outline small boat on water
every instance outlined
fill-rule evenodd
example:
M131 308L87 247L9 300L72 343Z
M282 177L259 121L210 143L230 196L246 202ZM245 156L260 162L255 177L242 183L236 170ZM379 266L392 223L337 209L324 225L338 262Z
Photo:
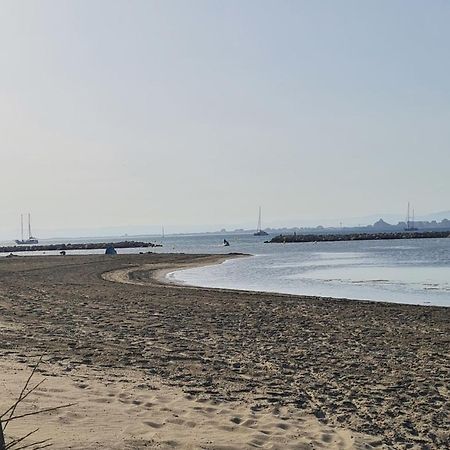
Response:
M230 246L230 244L225 238L223 241L223 246Z
M254 234L254 236L268 236L268 233L263 230L262 231L261 218L261 205L259 208L259 213L257 230Z
M28 215L28 239L24 239L24 229L23 218L23 214L21 214L21 240L15 240L16 244L21 245L34 245L39 243L38 239L32 235L31 228L31 221L30 212Z

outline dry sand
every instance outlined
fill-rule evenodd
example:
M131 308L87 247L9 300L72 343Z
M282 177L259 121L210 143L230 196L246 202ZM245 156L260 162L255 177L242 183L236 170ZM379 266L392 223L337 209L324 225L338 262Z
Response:
M175 267L219 261L216 256L142 255L13 258L0 260L0 413L8 407L26 379L36 355L46 354L36 381L45 376L46 382L21 407L20 413L74 401L78 405L11 423L7 430L7 439L41 427L38 438L52 437L56 449L104 449L177 448L195 449L302 448L449 448L449 353L450 309L208 289L164 285L153 277Z
M150 448L213 449L270 448L276 449L323 448L351 448L364 440L356 434L344 429L324 425L314 416L298 413L295 409L275 406L261 411L252 411L248 404L236 402L223 402L194 397L175 387L166 386L157 377L148 377L144 372L122 369L111 369L102 374L84 367L76 369L69 375L54 365L42 364L43 371L34 377L38 382L45 377L45 382L19 409L18 413L29 412L76 402L76 405L57 411L12 422L7 430L10 437L21 436L38 427L40 431L33 439L39 440L51 437L55 447L61 449L127 449ZM23 363L4 361L0 364L0 384L2 391L1 405L11 404L18 395L18 385L26 381L31 369Z

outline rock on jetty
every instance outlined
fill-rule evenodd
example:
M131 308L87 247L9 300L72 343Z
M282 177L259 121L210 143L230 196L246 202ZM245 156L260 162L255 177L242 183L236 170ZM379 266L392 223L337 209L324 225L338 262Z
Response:
M285 235L281 234L272 238L271 240L264 242L267 243L296 243L315 242L338 241L381 240L406 239L440 238L450 238L450 231L412 232L404 231L406 232L378 233L362 233L340 234L293 234Z
M57 244L41 245L26 245L8 246L0 247L0 253L13 253L20 252L43 251L58 251L81 250L100 250L105 249L111 246L115 248L145 248L162 247L162 245L149 242L131 241L121 241L123 242L95 243Z

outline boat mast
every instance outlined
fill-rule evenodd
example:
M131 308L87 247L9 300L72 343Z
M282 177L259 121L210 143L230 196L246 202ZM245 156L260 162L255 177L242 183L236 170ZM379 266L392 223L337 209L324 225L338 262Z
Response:
M257 230L258 232L261 231L261 226L262 228L261 221L261 206L259 206L259 212L258 223Z
M23 214L21 214L21 239L23 242L24 238L24 233L23 218Z
M406 227L408 231L410 228L410 202L408 202L407 210L407 214L406 223L407 227Z
M413 207L412 212L412 229L416 228L415 227L415 212Z
M28 213L28 228L29 238L30 240L32 236L31 229L31 220L30 213Z

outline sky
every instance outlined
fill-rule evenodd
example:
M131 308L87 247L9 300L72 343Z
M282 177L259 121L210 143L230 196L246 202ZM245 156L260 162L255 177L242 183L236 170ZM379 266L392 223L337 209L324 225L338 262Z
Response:
M32 213L35 235L50 236L57 231L104 230L115 227L154 231L164 225L167 231L200 231L225 227L256 226L258 206L263 206L263 226L277 226L369 215L377 213L396 214L405 212L408 200L414 204L417 215L449 209L450 175L450 3L445 0L314 1L214 0L120 0L0 0L0 238L12 238L19 234L20 213Z

